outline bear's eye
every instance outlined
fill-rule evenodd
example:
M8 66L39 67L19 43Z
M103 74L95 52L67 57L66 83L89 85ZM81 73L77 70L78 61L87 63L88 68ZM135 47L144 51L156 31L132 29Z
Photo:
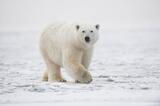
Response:
M93 33L93 30L89 31L92 33Z
M85 33L84 29L82 32L83 33Z

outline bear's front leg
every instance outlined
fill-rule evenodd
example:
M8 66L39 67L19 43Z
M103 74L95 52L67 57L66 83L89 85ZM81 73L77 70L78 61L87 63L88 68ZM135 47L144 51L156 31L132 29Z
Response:
M82 51L75 50L71 49L73 50L65 50L63 53L63 63L64 67L68 72L73 79L75 79L76 82L83 83L90 83L92 81L92 77L88 70L81 64L82 56Z

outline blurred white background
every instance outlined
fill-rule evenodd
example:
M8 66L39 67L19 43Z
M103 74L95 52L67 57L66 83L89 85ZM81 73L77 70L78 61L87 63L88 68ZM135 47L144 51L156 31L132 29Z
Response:
M39 30L48 24L57 21L84 21L101 24L101 25L103 29L111 30L115 30L138 29L159 29L160 27L160 0L0 0L0 30Z

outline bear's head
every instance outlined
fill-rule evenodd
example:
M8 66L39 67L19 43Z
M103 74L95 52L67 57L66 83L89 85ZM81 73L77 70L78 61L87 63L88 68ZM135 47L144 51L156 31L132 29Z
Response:
M93 46L97 41L99 38L99 32L98 34L99 30L99 25L98 24L96 25L77 25L75 26L78 40L80 41L84 48L88 48Z

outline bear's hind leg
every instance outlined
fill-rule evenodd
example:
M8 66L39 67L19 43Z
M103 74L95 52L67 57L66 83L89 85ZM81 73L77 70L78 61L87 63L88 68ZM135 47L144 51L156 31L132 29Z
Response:
M48 81L48 71L46 69L43 74L42 82L43 81Z
M63 79L61 75L61 73L60 66L49 60L45 60L47 66L47 70L44 72L43 79L44 81L55 82L65 82L67 81Z

